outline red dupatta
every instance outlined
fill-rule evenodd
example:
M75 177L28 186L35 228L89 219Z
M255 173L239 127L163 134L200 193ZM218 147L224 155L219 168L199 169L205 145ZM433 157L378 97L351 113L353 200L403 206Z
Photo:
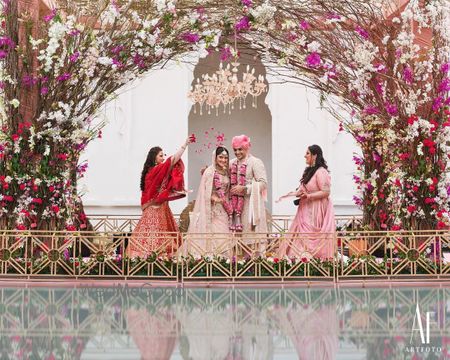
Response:
M141 206L148 205L159 205L166 201L170 201L182 198L186 196L186 192L184 188L184 165L181 159L172 166L171 157L170 157L164 162L155 166L148 171L145 178L145 186L141 198Z

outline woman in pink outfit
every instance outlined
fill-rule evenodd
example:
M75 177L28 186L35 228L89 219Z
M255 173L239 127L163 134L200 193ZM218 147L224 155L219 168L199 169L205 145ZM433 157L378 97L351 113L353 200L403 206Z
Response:
M301 179L299 188L294 192L288 193L299 198L299 206L295 217L289 229L290 236L286 240L280 248L280 255L284 255L310 258L315 257L323 259L334 258L334 243L335 221L333 205L330 196L330 189L331 181L326 162L323 157L322 149L317 145L310 145L307 150L305 156L307 166Z

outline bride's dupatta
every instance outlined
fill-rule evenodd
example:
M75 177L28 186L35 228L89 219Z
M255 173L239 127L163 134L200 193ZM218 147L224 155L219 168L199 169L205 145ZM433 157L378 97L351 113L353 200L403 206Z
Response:
M181 159L176 163L172 165L172 159L170 156L166 161L151 168L146 175L145 180L145 187L141 197L141 207L144 209L150 205L159 205L166 201L170 201L182 198L186 196L186 192L184 188L184 165Z
M183 250L185 257L187 254L196 255L203 255L212 251L215 249L216 245L212 239L214 237L212 224L213 218L211 200L214 184L214 176L216 171L215 164L216 161L215 150L212 155L212 164L206 169L201 178L200 184L195 202L194 208L190 216L190 222L188 232L188 241L189 245L185 246Z
M196 199L194 208L190 219L191 221L188 232L197 234L210 233L211 231L211 222L212 218L211 203L211 198L213 186L213 182L215 170L215 166L211 165L205 171L202 176Z

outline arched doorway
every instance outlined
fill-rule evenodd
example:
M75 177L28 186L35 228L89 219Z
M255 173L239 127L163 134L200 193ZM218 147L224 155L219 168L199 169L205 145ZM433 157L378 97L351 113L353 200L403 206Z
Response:
M217 115L215 109L209 114L204 107L202 116L197 108L196 112L193 105L188 116L188 129L190 134L194 133L197 137L197 144L190 147L188 155L189 163L189 172L188 177L189 187L195 191L189 195L189 201L196 199L198 185L200 181L200 171L202 167L211 163L212 153L216 145L216 135L223 133L225 137L224 145L230 152L230 158L234 157L231 146L231 140L234 135L247 134L252 141L251 153L263 161L266 168L269 186L267 207L271 211L272 197L272 118L270 110L265 101L267 93L263 93L257 100L257 108L253 108L251 98L247 99L246 108L240 109L236 100L235 109L231 113L223 111L223 107L220 108ZM217 51L199 61L194 70L194 79L192 84L203 74L207 73L212 74L219 68L220 55ZM239 61L241 63L240 70L245 68L248 64L255 69L255 74L267 75L261 60L248 50L246 54L241 54ZM241 72L237 75L241 79Z

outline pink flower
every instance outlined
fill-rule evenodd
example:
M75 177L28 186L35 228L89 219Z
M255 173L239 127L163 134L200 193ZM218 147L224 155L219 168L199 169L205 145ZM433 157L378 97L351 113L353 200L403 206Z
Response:
M15 47L15 42L10 38L6 36L2 36L4 37L0 37L0 49L5 50L3 51L7 52L11 49L14 49Z
M367 40L369 37L369 33L361 27L358 25L355 30L361 37Z
M41 204L43 203L42 199L40 198L33 198L32 201L32 203Z
M41 95L45 95L48 94L48 90L49 91L48 87L42 87L40 93Z
M357 156L353 156L353 160L356 165L363 165L364 162L363 159Z
M223 61L227 61L233 57L230 47L224 47L220 52L220 60Z
M414 79L412 69L408 66L407 66L403 69L403 73L402 75L403 79L407 84L411 84L412 83Z
M59 213L60 209L57 205L52 205L51 210L52 208L52 210L55 214Z
M80 31L76 29L73 30L68 34L73 37L78 35L79 33L80 35Z
M427 204L433 204L435 202L434 198L430 198L428 197L424 199L426 205Z
M319 67L321 63L321 59L320 55L316 52L313 52L306 57L306 62L308 67L313 68Z
M27 87L31 87L35 85L36 84L38 80L31 75L27 74L25 74L22 79L22 84Z
M58 160L59 159L64 161L67 160L68 156L67 154L58 154L57 158L58 156Z
M225 139L225 137L223 133L219 134L217 134L216 139L216 146L218 146L222 145Z
M440 96L435 99L434 100L433 105L432 107L433 111L437 111L441 108L444 103L444 100L442 96Z
M380 112L378 108L374 106L368 105L370 106L365 107L364 110L363 110L366 115L372 115L379 114Z
M240 32L241 31L248 30L250 27L250 22L248 17L244 16L245 17L242 17L238 23L236 23L235 27L236 31Z
M53 9L51 13L48 15L44 16L43 20L46 22L50 22L56 15L56 9Z
M62 82L67 80L71 78L71 74L69 73L63 73L65 74L60 75L57 77L57 81Z
M80 55L80 53L78 52L73 53L72 56L71 54L69 58L70 62L76 62L78 59Z
M398 109L396 105L388 102L385 103L385 108L389 115L394 116L396 116L398 113Z
M190 140L192 143L196 143L196 137L194 133L190 135Z
M443 79L439 86L439 92L441 92L445 93L449 91L450 91L450 78L447 77Z
M252 5L252 1L250 0L241 0L241 2L244 6L251 7Z
M380 163L381 161L381 156L375 151L372 152L373 159L376 163Z
M301 29L305 31L309 29L310 28L310 24L305 20L300 21L300 25L299 23Z
M183 40L189 43L196 43L199 41L200 37L198 34L190 32L186 32L182 34L181 37Z

